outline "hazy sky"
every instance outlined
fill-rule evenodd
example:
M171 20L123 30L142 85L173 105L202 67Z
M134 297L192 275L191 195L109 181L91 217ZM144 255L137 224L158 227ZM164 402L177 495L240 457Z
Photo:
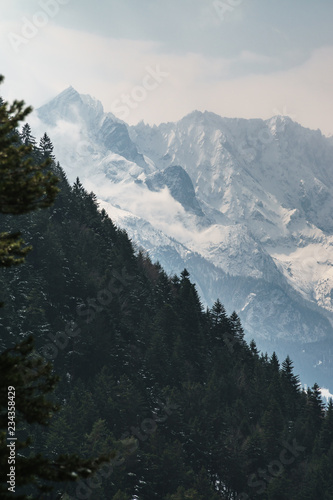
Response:
M333 0L164 0L0 0L1 73L7 78L0 92L7 99L22 98L37 108L70 85L83 94L89 94L101 100L106 111L111 111L129 123L135 124L142 119L150 124L177 120L195 109L212 111L223 116L252 118L257 117L267 118L277 114L286 114L303 125L315 129L320 128L325 134L333 134Z

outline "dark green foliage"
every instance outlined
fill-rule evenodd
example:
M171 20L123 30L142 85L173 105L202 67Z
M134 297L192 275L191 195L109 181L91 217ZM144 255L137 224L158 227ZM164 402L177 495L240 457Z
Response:
M34 141L28 123L24 126L21 137L17 132L18 125L31 111L30 107L25 107L23 101L15 101L11 106L1 100L0 107L0 214L23 214L39 208L49 207L53 202L58 191L56 185L58 181L56 176L49 170L50 164L50 158L43 162L35 160L33 152ZM18 231L6 232L0 231L0 267L21 264L30 248L26 247ZM4 80L0 74L0 83Z
M27 123L22 127L22 131L20 135L22 142L25 146L30 146L28 145L35 146L36 146L36 140L32 133L30 125Z
M54 412L58 409L54 402L46 397L54 389L57 378L54 374L52 365L48 362L33 349L33 338L20 333L25 338L12 347L10 339L3 335L2 339L5 345L10 345L0 355L0 469L1 473L0 488L1 498L31 498L31 495L45 498L52 489L49 483L71 481L79 477L87 477L97 470L99 465L114 456L111 451L97 459L81 459L76 455L68 456L66 446L63 454L55 456L51 461L41 453L30 454L29 447L32 443L29 435L34 424L47 425ZM51 206L58 191L56 186L58 179L52 171L52 162L50 158L41 164L28 124L23 129L21 139L17 131L17 125L30 112L30 108L24 108L24 103L16 101L10 106L1 99L0 106L0 214L11 214L16 216ZM25 247L19 232L13 230L0 233L0 268L9 268L23 262L30 247ZM28 323L34 328L44 328L45 313L38 306L38 290L32 289L30 296L29 318ZM7 219L2 218L5 226ZM0 75L0 84L3 79ZM13 320L10 327L14 326Z
M76 455L69 456L66 442L61 454L55 454L51 460L41 453L30 455L29 449L32 444L31 438L27 435L27 424L47 425L55 412L59 409L55 402L46 398L47 394L54 391L57 378L52 372L52 365L48 363L34 351L31 337L17 345L2 352L0 356L0 371L1 375L0 394L0 465L1 471L8 470L8 452L6 431L8 423L8 412L12 408L7 408L8 390L15 394L15 447L16 453L15 462L16 488L20 489L21 493L17 498L26 498L22 491L22 487L29 485L29 492L33 484L46 495L50 488L50 484L55 481L63 482L75 480L78 476L87 477L106 459L100 458L94 461L87 459L83 460ZM0 485L1 499L11 498L14 493L7 491L8 486L2 478ZM111 449L103 457L111 456ZM41 432L40 426L37 432Z
M32 154L33 150L33 146L31 142L27 144L20 141L19 134L16 132L18 124L30 113L31 108L24 108L24 101L15 101L10 107L7 103L2 103L0 107L0 173L1 177L0 190L0 205L2 213L13 214L20 214L29 212L38 208L44 208L50 206L54 200L57 190L57 179L51 171L46 171L50 164L50 160L39 164L35 162ZM2 79L0 76L0 84Z
M90 499L107 500L153 499L176 500L315 499L332 497L333 437L333 405L323 408L317 384L306 393L302 390L289 357L280 365L276 355L260 355L254 342L247 346L238 314L232 313L229 317L219 299L207 312L203 310L197 291L186 269L178 276L168 277L159 264L153 264L143 251L136 254L126 233L115 226L104 211L99 211L96 196L86 191L78 180L70 187L60 166L53 161L51 170L59 179L60 192L53 207L16 218L2 217L1 224L8 233L23 227L22 236L33 248L22 267L6 269L0 278L5 307L0 319L3 330L2 340L5 348L12 346L19 337L33 334L38 352L54 363L56 373L60 378L54 402L62 406L45 432L34 432L30 450L52 460L60 453L78 453L85 458L116 449L116 455L109 466L96 472L94 477L78 483L62 485L63 499L78 498L80 493ZM51 141L44 135L42 151L36 148L35 154L52 157ZM31 142L31 131L25 129L25 137Z
M54 160L53 149L53 145L47 133L44 133L44 134L40 140L39 145L39 149L41 152L43 157L46 159L48 158ZM33 145L33 138L29 134L28 139L29 143Z

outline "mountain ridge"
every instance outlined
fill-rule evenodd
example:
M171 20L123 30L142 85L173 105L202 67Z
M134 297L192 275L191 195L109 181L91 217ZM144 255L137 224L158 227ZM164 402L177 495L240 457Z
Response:
M333 149L331 141L319 132L304 128L287 117L273 117L267 120L219 117L216 113L195 111L178 121L152 126L142 123L131 127L104 112L93 134L88 133L96 124L93 119L96 100L86 98L78 120L75 114L69 116L78 135L72 142L61 133L61 121L58 128L49 127L48 132L54 141L55 152L71 181L78 175L86 188L95 192L100 200L106 203L111 217L117 206L134 217L117 215L119 223L140 246L148 248L152 258L158 258L168 272L181 272L181 267L175 268L169 262L178 262L178 266L192 264L189 269L199 285L204 303L211 305L214 299L230 294L224 280L226 275L243 283L233 290L230 302L240 315L246 331L257 340L271 339L272 343L277 330L279 340L301 343L331 341L333 336L333 277L332 268L333 224L331 215L333 210ZM189 253L185 259L177 245L161 253L158 248L159 237L156 230L187 248ZM63 107L58 102L56 112L52 106L45 105L39 115L46 126L45 115L55 113L60 118ZM76 106L77 96L71 92L60 94L61 99ZM101 130L106 120L119 134L102 134ZM219 276L207 281L206 274L211 272L210 264L217 266ZM139 233L135 228L137 220L149 222L149 227L142 222ZM177 177L175 167L179 167L185 175ZM263 319L268 306L270 310L270 320ZM256 293L256 279L259 285L260 293ZM174 170L174 185L170 174ZM271 301L265 299L265 289ZM195 255L200 255L200 266ZM191 180L191 190L186 176Z

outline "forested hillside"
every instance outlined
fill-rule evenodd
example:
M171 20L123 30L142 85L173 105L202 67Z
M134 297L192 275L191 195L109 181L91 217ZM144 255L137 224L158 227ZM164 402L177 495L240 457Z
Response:
M33 442L28 451L52 457L60 453L77 453L83 457L99 456L116 449L116 457L92 478L55 486L54 498L104 500L160 499L169 500L265 499L286 500L333 499L333 403L325 409L316 383L306 393L302 390L289 358L280 363L274 352L267 355L259 353L254 342L248 346L237 314L225 310L221 296L210 310L203 310L197 291L186 269L178 276L169 276L129 239L126 233L115 226L104 211L99 211L94 194L86 192L78 180L70 186L62 169L52 157L52 144L46 135L38 146L26 126L21 136L23 141L35 145L32 154L36 162L50 156L53 170L60 179L60 190L53 207L20 216L0 216L1 231L21 231L24 239L33 249L22 266L0 270L1 301L6 305L0 310L2 350L33 334L36 350L53 363L60 380L54 397L61 406L48 428L31 427Z

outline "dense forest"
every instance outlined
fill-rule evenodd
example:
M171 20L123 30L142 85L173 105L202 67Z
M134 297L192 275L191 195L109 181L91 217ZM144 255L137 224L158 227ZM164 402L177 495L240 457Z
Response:
M22 433L31 435L32 443L21 452L26 458L40 453L50 459L61 454L76 455L88 459L113 453L112 460L103 464L93 476L73 482L53 482L53 491L40 498L108 500L156 499L175 500L261 499L266 500L333 500L333 404L323 405L317 383L304 392L289 357L280 363L275 353L269 355L258 352L254 341L247 345L239 318L235 312L226 314L221 296L210 309L204 309L186 268L179 276L168 276L157 262L153 264L144 250L136 248L125 232L115 226L104 210L99 210L95 194L86 191L78 180L71 187L62 168L54 159L52 142L46 134L37 142L26 123L17 140L30 147L30 158L37 163L50 159L49 168L59 179L59 192L52 206L21 215L0 215L1 231L13 233L20 231L25 242L33 248L26 256L23 264L0 269L0 301L5 304L0 310L1 352L32 335L36 353L52 363L54 372L59 378L53 394L53 402L59 406L48 426L23 424ZM22 491L23 498L37 498L27 485Z

